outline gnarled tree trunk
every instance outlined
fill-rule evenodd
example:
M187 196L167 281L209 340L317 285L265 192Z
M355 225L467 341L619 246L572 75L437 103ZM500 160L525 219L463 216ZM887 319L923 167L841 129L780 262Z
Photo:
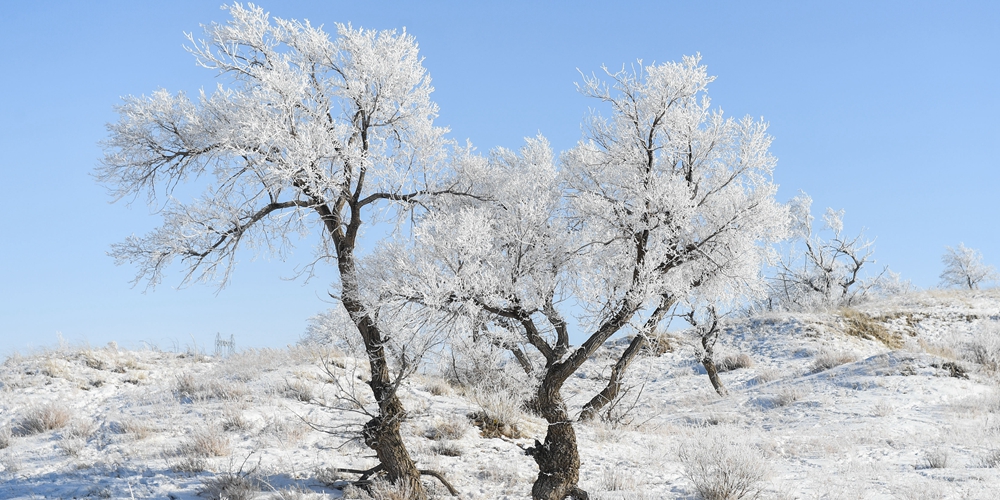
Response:
M580 459L575 431L559 392L562 384L562 380L556 380L550 375L543 380L535 400L542 417L549 423L544 443L535 442L535 446L528 449L527 453L533 457L539 468L539 473L532 489L532 499L537 500L563 500L567 498L573 498L577 500L588 500L588 494L577 486L579 479Z
M364 425L362 433L366 445L374 450L390 482L407 484L413 495L410 500L427 500L426 492L420 480L420 473L405 446L400 431L400 425L406 414L391 377L384 347L385 339L374 320L359 299L357 270L353 257L353 240L351 245L342 244L338 248L338 266L341 274L342 290L341 299L345 308L357 326L364 343L371 370L370 386L379 409L379 413Z
M726 396L728 393L721 380L716 366L714 362L714 346L718 338L720 331L718 316L714 307L709 307L709 318L706 324L698 326L694 319L693 311L690 318L690 323L700 329L700 335L703 352L701 362L704 367L713 387L720 396Z

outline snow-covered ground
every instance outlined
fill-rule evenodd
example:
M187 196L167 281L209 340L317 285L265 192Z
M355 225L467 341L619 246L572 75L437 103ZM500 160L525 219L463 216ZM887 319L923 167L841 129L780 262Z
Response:
M637 360L628 379L629 391L613 412L614 421L576 424L582 455L581 486L597 499L699 498L692 478L694 467L725 455L735 459L727 466L761 476L761 498L890 499L1000 499L1000 393L996 372L973 359L974 346L999 347L1000 290L980 292L927 291L828 313L767 315L737 322L721 337L718 358L748 355L752 365L721 374L730 395L718 398L695 358L692 344L678 333L671 340L671 351ZM206 498L216 494L225 481L245 477L252 488L242 498L351 498L338 488L357 475L333 472L335 468L366 469L376 465L371 452L355 439L364 416L344 409L315 352L300 348L243 352L224 358L153 350L125 351L113 345L99 348L61 348L7 359L0 369L0 498ZM441 470L465 498L527 498L537 468L522 449L545 434L543 421L523 414L519 419L520 438L484 438L466 417L480 406L432 371L409 378L401 395L411 417L403 426L408 449L421 468ZM599 388L624 342L610 342L563 390L575 413ZM436 496L448 496L442 485L428 477L425 482ZM55 429L33 432L29 427L48 418ZM350 359L340 358L332 366L352 367ZM358 378L347 372L340 385Z

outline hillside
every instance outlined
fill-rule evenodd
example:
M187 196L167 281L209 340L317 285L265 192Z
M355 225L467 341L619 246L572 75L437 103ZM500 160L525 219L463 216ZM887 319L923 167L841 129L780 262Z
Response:
M1000 290L975 292L927 291L828 313L765 315L732 323L720 340L719 359L734 368L721 374L730 396L718 398L695 358L692 345L682 332L664 338L663 348L636 361L628 381L629 390L607 421L577 424L583 460L581 485L597 499L697 498L696 468L727 456L730 469L760 478L761 498L886 499L995 499L1000 486L1000 396L996 362L1000 357ZM359 498L361 492L340 489L357 474L337 473L334 468L368 469L376 463L356 437L364 415L349 410L322 368L318 352L299 347L277 350L250 350L219 359L196 352L130 351L111 345L99 348L62 347L7 359L0 368L0 498L215 498L228 485L228 498ZM527 498L536 468L521 449L544 435L544 422L451 384L432 367L408 380L401 392L411 417L403 426L409 450L422 468L441 470L466 499ZM597 391L623 342L612 341L567 386L564 393L575 411ZM514 437L485 438L466 416L484 407L504 412L520 433ZM364 376L351 359L331 352L326 360L344 389ZM443 499L448 492L429 476L426 484Z

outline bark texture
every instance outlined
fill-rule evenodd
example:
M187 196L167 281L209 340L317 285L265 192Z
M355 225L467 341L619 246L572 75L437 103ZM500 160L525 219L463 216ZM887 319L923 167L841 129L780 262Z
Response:
M553 381L547 377L540 388L537 399L538 408L548 424L544 443L535 442L535 446L528 449L527 453L533 457L539 468L539 473L532 489L532 499L537 500L563 500L570 497L579 500L589 500L588 494L577 486L579 479L580 459L575 431L559 392L561 383L554 387Z

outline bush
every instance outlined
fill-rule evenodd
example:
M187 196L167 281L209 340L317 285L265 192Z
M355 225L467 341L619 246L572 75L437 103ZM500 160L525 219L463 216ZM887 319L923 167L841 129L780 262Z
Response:
M935 449L925 454L922 465L926 468L933 469L947 468L949 463L949 453L943 449Z
M967 359L980 365L989 372L996 372L1000 371L1000 327L994 320L979 326L973 333L972 340L966 345Z
M69 411L65 408L55 403L51 403L46 405L30 407L18 422L14 430L15 434L24 436L36 434L52 430L61 428L67 425L71 417Z
M720 429L716 431L708 431L701 438L690 440L681 446L678 456L683 467L683 474L694 486L699 496L705 500L736 500L746 498L754 498L759 495L770 472L765 458L761 452L746 441L742 431L734 429Z
M979 467L986 468L996 468L1000 467L1000 449L994 449L987 452L979 458L978 463Z

